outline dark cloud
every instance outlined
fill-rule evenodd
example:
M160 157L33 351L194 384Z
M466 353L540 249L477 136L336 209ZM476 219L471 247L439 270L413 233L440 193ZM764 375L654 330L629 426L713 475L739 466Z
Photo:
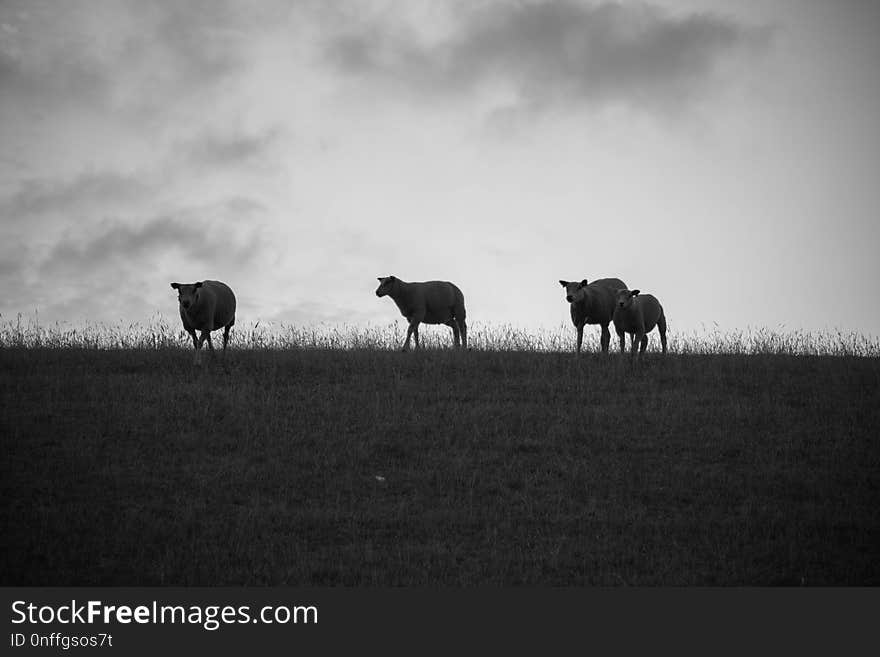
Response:
M186 99L205 103L207 93L218 90L227 79L246 71L251 38L272 19L269 10L230 0L213 2L123 1L113 3L16 1L0 6L0 25L5 26L0 45L0 104L18 107L43 106L56 113L58 106L100 108L139 117L167 111Z
M157 200L163 192L172 188L174 181L185 180L190 181L213 170L239 166L252 166L270 163L270 157L281 131L273 129L255 135L211 134L174 144L156 166L133 173L121 173L107 170L87 171L71 178L34 178L22 180L5 198L0 197L0 216L11 222L24 220L37 215L63 214L67 218L83 214L113 214L117 209L125 211Z
M165 3L156 14L153 31L129 42L129 52L136 58L152 59L155 49L159 48L159 54L167 58L168 69L164 74L176 76L188 83L201 80L209 82L219 80L240 69L244 62L241 51L247 32L239 27L248 23L242 19L246 8L240 5L238 12L233 5L210 2Z
M19 240L10 240L6 239L0 245L0 290L3 290L3 296L7 297L4 301L8 301L8 297L13 295L13 289L22 282L25 269L32 256L27 245Z
M92 103L106 101L108 89L107 66L94 42L85 34L65 33L65 29L71 29L74 25L72 6L51 6L46 3L11 3L0 7L0 23L4 29L0 39L0 109L12 105L43 103L58 103L61 99L66 104Z
M89 208L94 204L99 203L106 207L115 203L128 203L142 199L151 194L154 185L134 176L104 171L83 173L70 180L46 179L32 179L23 181L12 194L0 204L0 213L9 218L16 219L33 215L55 212L74 213Z
M674 15L650 5L588 4L565 2L495 3L477 11L463 12L451 37L432 45L404 30L381 23L354 24L328 41L323 53L336 68L352 75L381 79L404 91L429 98L467 94L491 84L504 85L516 95L518 103L538 107L575 100L597 103L620 102L636 105L675 105L702 92L712 78L718 64L732 52L766 43L770 34L767 28L751 28L712 14Z
M0 88L7 93L11 93L24 82L25 76L19 61L13 54L0 49Z
M232 198L208 206L186 207L153 216L141 222L105 221L93 226L83 225L69 228L52 246L31 248L20 242L0 242L0 313L7 317L17 312L38 309L41 319L51 321L108 320L126 317L144 319L161 307L177 308L168 284L175 279L186 282L218 277L233 283L252 280L274 262L279 246L270 233L265 208L259 203L247 198Z
M279 138L279 130L271 130L255 135L225 135L209 134L181 143L177 150L188 163L200 167L224 167L258 163L267 159Z
M263 256L266 243L261 217L263 210L259 203L246 199L232 199L216 206L180 210L172 214L164 214L138 224L104 222L84 235L69 233L53 248L41 267L41 273L48 275L68 274L78 276L84 273L127 267L148 268L160 257L168 257L179 261L181 271L193 265L210 266L221 269L232 264L238 266Z
M39 305L35 301L33 293L35 278L32 271L37 255L34 249L20 239L3 235L0 239L0 314L6 319L20 312L31 311Z

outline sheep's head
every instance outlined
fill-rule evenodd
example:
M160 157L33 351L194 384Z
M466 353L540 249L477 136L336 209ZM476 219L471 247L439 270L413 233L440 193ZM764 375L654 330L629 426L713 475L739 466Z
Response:
M393 286L397 279L393 276L386 277L378 277L379 285L375 292L378 297L389 295L391 293Z
M641 290L629 290L625 288L622 288L617 291L616 303L616 307L624 310L631 307L634 299L638 296Z
M588 283L587 279L584 279L579 282L572 282L561 280L559 282L562 287L565 288L566 296L566 301L573 303L579 302L584 297Z
M178 300L182 308L186 310L198 302L199 296L199 289L202 287L203 283L199 282L192 284L182 284L174 282L170 284L172 288L178 291Z

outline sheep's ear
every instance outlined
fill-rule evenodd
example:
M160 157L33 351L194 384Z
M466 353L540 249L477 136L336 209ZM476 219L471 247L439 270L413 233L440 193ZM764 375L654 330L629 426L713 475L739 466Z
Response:
M194 284L194 288L197 289L202 287L203 286L203 282L197 282Z
M170 284L171 288L176 290L179 289L180 285L180 284L176 282L173 282Z
M377 279L380 283L384 281L383 277L377 277Z
M563 280L559 280L560 285L563 287L567 287L569 283L568 282L568 281Z
M587 279L583 279L580 283L578 288L582 288L587 286L588 285L588 281Z
M630 296L633 297L637 296L640 294L640 290L636 289L634 290L632 290Z

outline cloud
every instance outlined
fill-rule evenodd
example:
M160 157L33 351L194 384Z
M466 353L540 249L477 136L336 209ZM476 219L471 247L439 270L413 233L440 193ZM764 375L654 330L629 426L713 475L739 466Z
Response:
M169 256L189 264L212 264L220 266L226 263L244 264L261 255L266 242L259 216L263 212L261 204L248 199L235 198L214 206L182 209L172 214L163 214L136 225L113 222L103 222L84 236L70 232L55 245L40 268L45 275L58 275L67 272L76 274L119 265L124 266L148 267L158 257Z
M153 216L141 222L104 221L95 226L68 230L25 274L27 281L27 305L39 308L41 315L50 319L110 319L116 317L143 317L152 308L160 307L170 291L166 289L172 280L188 281L216 277L239 280L258 263L262 266L271 261L274 246L264 220L265 210L261 204L246 198L231 198L221 202L204 206L186 207Z
M19 240L5 240L0 245L0 287L3 291L4 302L9 303L10 298L21 295L20 289L24 279L25 268L31 257L30 248Z
M13 219L18 219L35 215L62 211L67 214L75 213L96 204L130 203L142 199L151 194L154 185L138 177L106 171L89 171L67 180L45 178L24 180L18 187L0 206L3 215Z
M268 9L253 10L242 2L81 2L73 1L63 3L13 0L0 7L0 22L7 27L0 36L0 97L3 105L28 108L39 104L57 113L57 106L102 109L138 117L164 113L187 99L205 103L205 94L218 91L225 81L246 71L249 60L250 38L270 20Z
M159 150L153 163L130 173L122 173L112 170L88 170L68 178L48 177L24 179L4 198L0 195L0 214L11 222L21 222L36 216L56 215L71 218L86 215L110 215L136 207L153 205L165 195L174 192L184 180L189 190L207 174L225 169L248 166L249 172L260 166L269 167L272 163L271 156L281 133L279 129L271 129L257 134L211 133L172 144L165 153Z
M182 142L178 149L187 163L201 168L207 167L218 168L251 165L266 161L280 136L280 130L272 129L253 135L222 135L211 133Z
M751 49L767 43L770 29L749 27L712 14L673 15L653 5L590 4L563 2L493 3L482 9L462 13L450 35L432 44L415 33L384 22L351 24L324 45L324 57L338 70L357 78L383 81L399 91L427 99L473 95L486 88L499 87L515 98L514 104L542 108L577 101L596 105L619 102L637 106L677 105L700 94L712 82L718 65L738 50Z
M0 108L26 101L33 103L58 102L63 100L67 105L105 100L108 86L106 67L96 46L83 36L64 32L64 27L71 29L75 22L69 7L52 7L37 3L27 9L15 11L12 3L0 8L0 19L7 28L0 38Z

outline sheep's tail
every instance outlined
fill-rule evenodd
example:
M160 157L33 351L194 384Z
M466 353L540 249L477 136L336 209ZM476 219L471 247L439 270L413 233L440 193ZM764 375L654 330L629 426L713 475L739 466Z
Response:
M661 305L660 311L660 315L657 322L658 330L660 336L662 349L663 353L667 353L667 339L666 335L667 331L667 323L664 310Z
M457 320L463 322L466 318L466 310L463 295L459 290L456 295L455 302L453 308L453 317Z

